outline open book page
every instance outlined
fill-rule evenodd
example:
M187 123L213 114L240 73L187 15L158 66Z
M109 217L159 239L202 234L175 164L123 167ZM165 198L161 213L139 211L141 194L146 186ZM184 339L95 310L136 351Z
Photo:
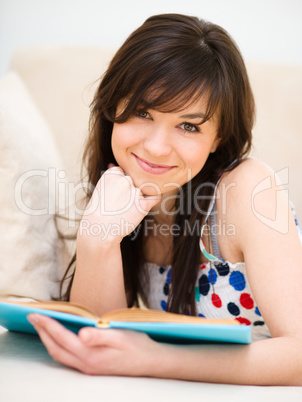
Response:
M151 310L135 308L128 309L116 310L102 315L100 323L108 323L111 321L139 322L146 322L169 323L199 324L234 325L240 325L236 320L232 319L211 319L192 316L183 315L179 314L169 313L162 311Z
M96 321L103 326L112 321L131 322L179 323L192 324L240 325L235 319L211 319L185 315L163 312L165 311L160 311L136 308L128 308L109 312L99 317L92 311L84 306L74 303L59 301L38 301L34 302L16 301L8 301L0 299L0 301L4 301L11 304L15 304L21 306L30 307L66 313L92 319Z
M84 306L74 303L67 302L61 301L37 301L33 302L19 301L12 301L4 300L0 299L0 301L7 303L19 305L19 306L30 307L48 310L71 314L95 320L99 320L99 317L92 311Z

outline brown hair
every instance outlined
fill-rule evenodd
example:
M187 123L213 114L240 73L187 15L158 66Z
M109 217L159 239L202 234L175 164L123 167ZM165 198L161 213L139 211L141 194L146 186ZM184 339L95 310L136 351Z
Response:
M168 303L169 311L196 314L194 293L200 259L199 233L186 234L184 230L187 221L192 228L196 222L204 222L204 215L201 211L207 211L209 204L209 196L213 194L213 187L222 171L226 170L232 162L237 161L232 167L239 163L241 158L251 149L251 132L254 120L254 101L243 59L236 45L225 30L216 25L197 18L178 14L164 14L149 17L143 25L131 34L114 56L96 92L92 105L89 136L84 155L90 184L94 187L109 163L116 163L111 148L111 138L113 123L123 123L139 109L155 109L166 112L175 111L195 100L206 93L208 98L205 121L219 111L218 135L221 139L216 152L210 155L203 168L191 181L182 187L183 203L182 213L177 213L174 223L180 227L179 235L173 237L172 275ZM121 245L126 289L129 307L136 303L138 294L144 298L144 291L140 285L139 274L144 262L143 247L143 231L138 228L136 237L130 235L124 238ZM123 99L127 100L126 106L119 116L115 115L117 105ZM199 203L196 207L196 197L188 197L188 191L194 193L198 191ZM201 186L202 182L210 185Z

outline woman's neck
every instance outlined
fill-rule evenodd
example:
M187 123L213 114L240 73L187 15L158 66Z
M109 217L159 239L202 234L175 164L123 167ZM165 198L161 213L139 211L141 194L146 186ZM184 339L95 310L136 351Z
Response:
M174 222L176 213L175 212L175 202L177 198L177 192L173 191L174 192L170 192L162 194L162 197L160 203L156 204L151 210L149 214L154 220L157 224L158 224L172 225Z

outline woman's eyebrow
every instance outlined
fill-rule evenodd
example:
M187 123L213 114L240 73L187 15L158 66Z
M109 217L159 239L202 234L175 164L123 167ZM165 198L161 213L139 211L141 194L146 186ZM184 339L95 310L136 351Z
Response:
M180 118L187 118L192 119L199 118L203 118L206 116L202 113L193 113L189 114L181 115Z

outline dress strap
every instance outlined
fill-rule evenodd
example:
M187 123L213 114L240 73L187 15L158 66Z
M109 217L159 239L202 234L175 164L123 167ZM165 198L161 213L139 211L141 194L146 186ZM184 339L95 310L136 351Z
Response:
M216 215L214 212L210 217L210 226L211 230L210 233L211 243L212 247L213 255L217 257L218 259L223 260L220 253L218 244L217 235L213 230L216 226ZM214 205L214 209L215 211L215 207Z
M298 221L298 220L295 209L294 205L290 200L290 206L292 213L294 217L295 222L298 233L299 238L302 245L302 229Z
M200 246L201 251L206 258L211 261L222 261L218 257L214 255L209 253L206 249L203 240L203 235L206 225L207 222L210 216L212 217L216 212L215 211L215 202L218 185L223 175L223 173L219 178L217 182L215 187L213 196L210 202L210 204L203 224L201 229L200 240L199 244ZM210 225L210 231L211 229L211 223ZM215 216L215 220L216 222L216 218Z

